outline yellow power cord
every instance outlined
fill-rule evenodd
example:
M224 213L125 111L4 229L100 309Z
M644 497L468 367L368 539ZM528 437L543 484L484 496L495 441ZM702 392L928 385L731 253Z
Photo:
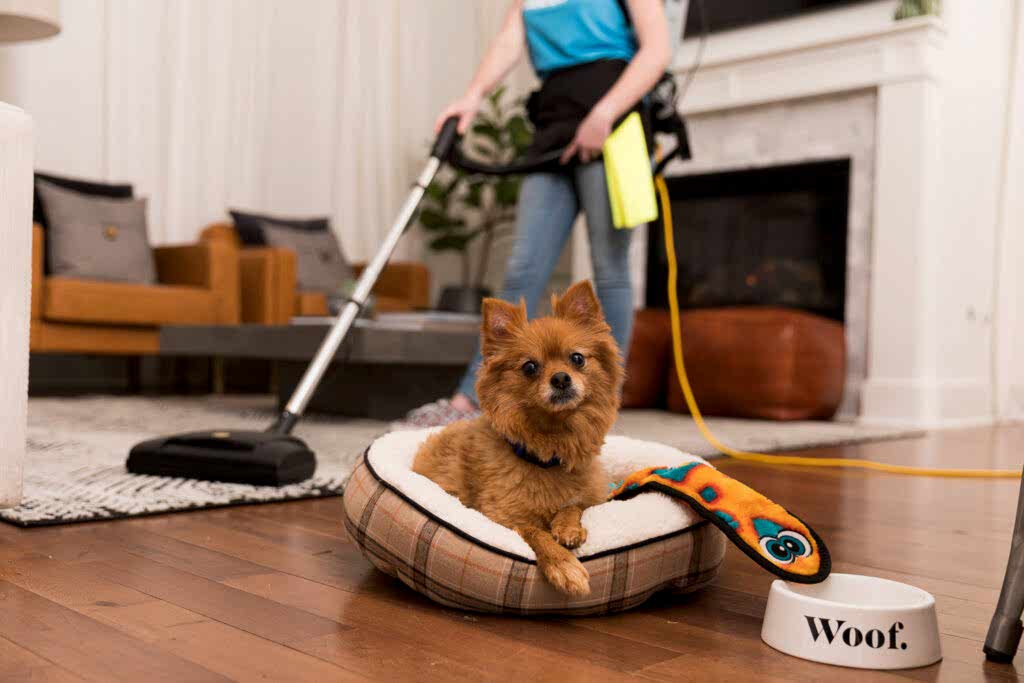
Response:
M659 175L655 179L661 206L665 245L668 262L668 293L670 309L674 358L677 377L693 419L705 439L722 453L737 460L778 465L788 465L808 467L838 467L871 470L895 474L922 476L968 478L998 478L1017 479L1022 476L1019 470L944 469L903 466L878 462L845 458L820 458L774 455L744 451L732 448L718 440L707 426L699 410L685 370L683 355L677 287L677 266L671 210L667 186L663 177Z

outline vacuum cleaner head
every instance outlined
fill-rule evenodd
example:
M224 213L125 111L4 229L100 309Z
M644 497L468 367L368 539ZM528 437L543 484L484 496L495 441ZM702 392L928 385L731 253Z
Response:
M302 440L285 434L267 432L222 430L218 431L202 431L157 438L143 442L132 448L127 463L129 473L230 482L264 486L278 486L300 482L312 476L316 468L316 456Z

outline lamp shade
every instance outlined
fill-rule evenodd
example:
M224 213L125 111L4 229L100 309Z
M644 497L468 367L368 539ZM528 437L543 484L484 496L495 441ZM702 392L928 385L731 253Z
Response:
M59 13L59 0L0 0L0 43L5 43L34 40L50 37L60 32Z

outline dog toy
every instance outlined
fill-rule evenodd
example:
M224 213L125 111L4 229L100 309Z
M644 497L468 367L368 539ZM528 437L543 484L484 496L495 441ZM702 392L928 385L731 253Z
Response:
M627 499L646 491L658 491L688 503L696 512L723 531L732 542L764 568L785 580L801 583L817 583L826 579L832 569L828 549L816 532L787 510L758 492L704 463L695 462L677 467L652 467L636 471L615 486L609 498L621 500Z

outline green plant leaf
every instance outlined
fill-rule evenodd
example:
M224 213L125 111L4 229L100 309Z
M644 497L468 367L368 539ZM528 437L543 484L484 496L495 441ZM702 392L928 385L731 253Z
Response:
M447 222L447 217L436 210L425 208L419 213L419 221L426 229L435 229L443 225Z
M461 251L465 249L469 243L476 236L476 232L469 234L449 234L443 235L432 240L428 245L430 249L437 251Z
M940 0L902 0L897 8L894 19L899 20L940 13Z
M510 135L512 143L517 151L525 150L532 142L533 135L527 122L524 116L518 114L511 117L506 125Z
M425 193L426 197L444 205L447 201L452 188L443 186L439 181L434 181L426 188Z
M507 89L504 85L496 87L493 92L487 97L493 107L496 109L500 106L501 99L502 99Z
M491 115L488 111L482 109L474 120L474 124L481 124L492 127L496 129L500 129L502 125L500 120Z
M441 211L430 208L424 208L419 215L419 222L425 229L433 231L445 230L465 226L465 221L451 216Z
M494 123L486 121L480 121L473 125L472 131L477 134L487 137L496 143L500 144L502 136L502 132Z
M466 195L463 200L467 206L478 209L482 206L483 190L485 183L483 180L477 180L468 185Z
M500 206L514 206L517 201L521 180L517 177L501 177L495 185L495 199Z

